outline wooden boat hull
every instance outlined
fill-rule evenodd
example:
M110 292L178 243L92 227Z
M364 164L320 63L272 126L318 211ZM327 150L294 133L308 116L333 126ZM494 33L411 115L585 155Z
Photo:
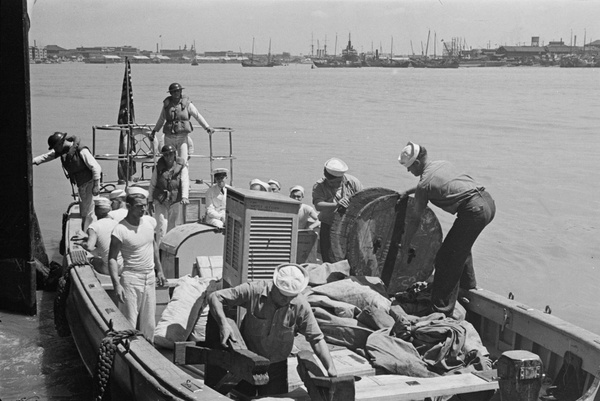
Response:
M577 381L577 398L569 398L581 401L599 401L600 336L575 326L549 314L528 307L519 302L481 289L461 293L462 302L467 312L467 319L477 330L494 360L508 350L528 350L540 357L546 377L545 388L558 378L558 382L566 382L566 387L573 386L572 381ZM203 400L226 399L223 395L203 385L202 381L168 359L142 337L131 340L128 351L123 345L118 347L111 374L111 393L119 399L146 400ZM91 375L95 372L99 347L112 321L112 329L117 331L133 329L118 310L108 277L96 274L90 265L82 264L70 268L70 290L67 302L67 316L72 335L82 359ZM463 377L420 379L394 375L374 376L355 382L355 400L411 400L460 393L498 389L497 378L488 380L468 374ZM70 208L65 228L66 239L70 239L81 223L76 205ZM307 389L300 387L286 396L295 399L308 399ZM169 295L167 287L157 290L157 302L167 303ZM66 254L65 265L72 265L71 253ZM209 230L201 231L195 238L203 235L216 235ZM68 240L67 250L73 251L78 247ZM563 371L572 371L571 376L561 377ZM500 400L497 392L492 401Z

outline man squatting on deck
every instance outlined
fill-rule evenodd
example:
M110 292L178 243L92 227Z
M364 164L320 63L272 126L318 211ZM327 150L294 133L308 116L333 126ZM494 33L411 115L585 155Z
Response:
M132 325L141 331L145 338L152 342L154 337L156 301L155 285L164 286L166 282L159 256L158 247L154 237L156 221L153 217L145 215L147 204L147 190L137 187L131 187L129 194L126 199L128 206L128 215L113 228L109 252L109 270L114 289L117 295L119 309ZM118 274L118 264L117 259L120 251L123 259L123 270L121 275Z
M435 268L431 299L432 312L441 312L448 316L452 316L460 287L466 290L476 288L476 281L471 250L475 241L484 228L494 219L496 209L494 201L488 192L468 175L458 172L452 164L446 161L429 161L425 147L409 142L403 149L398 160L413 175L420 178L418 185L401 193L400 199L406 198L409 194L414 194L414 206L411 213L407 217L407 223L402 243L410 249L410 243L419 226L422 215L429 201L449 213L458 215L437 253L435 260ZM403 253L408 256L409 252Z
M307 287L309 279L307 271L301 266L294 264L282 264L276 268L272 281L259 280L242 284L238 286L213 292L209 297L210 314L208 319L206 340L209 347L228 347L228 342L245 341L249 350L269 359L271 363L268 370L269 380L268 384L256 388L243 380L238 386L239 390L251 396L255 395L257 390L259 395L268 395L288 393L287 359L293 347L295 334L299 332L303 334L331 378L338 375L323 335L310 306L302 291ZM241 339L235 322L227 318L224 307L243 306L247 311L241 326ZM224 373L222 369L212 366L206 369L205 383L210 386L218 383Z
M34 165L38 165L55 159L60 158L63 168L65 169L72 184L77 186L80 200L80 214L82 218L82 230L85 232L94 219L94 204L93 197L99 194L99 186L101 175L101 167L86 146L81 145L79 138L73 135L61 132L56 132L48 137L48 143L50 152L37 156L33 160Z
M178 83L172 83L169 87L168 93L171 95L164 99L160 115L155 126L150 135L150 139L154 141L156 132L163 128L164 138L164 145L173 145L177 150L179 157L183 158L186 162L189 158L189 134L194 130L191 121L192 116L208 133L213 133L214 131L187 96L182 95L183 87Z
M160 245L162 239L166 233L180 223L181 205L189 204L189 174L186 159L176 156L176 148L172 145L164 145L161 150L162 155L157 162L152 174L148 192L149 192L148 201L149 207L153 208L156 221L156 242Z

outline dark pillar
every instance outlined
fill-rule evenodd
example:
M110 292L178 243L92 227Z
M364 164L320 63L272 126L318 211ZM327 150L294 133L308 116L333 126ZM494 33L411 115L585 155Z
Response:
M14 310L32 315L36 313L36 271L34 259L34 237L35 217L32 192L30 92L28 45L29 22L26 0L0 1L0 46L2 50L0 61L1 92L4 100L1 107L3 124L2 141L0 148L0 181L4 189L4 195L0 209L0 308Z

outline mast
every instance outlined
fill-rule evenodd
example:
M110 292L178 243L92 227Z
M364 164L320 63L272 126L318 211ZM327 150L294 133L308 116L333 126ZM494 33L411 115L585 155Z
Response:
M391 38L391 44L390 59L393 59L393 35Z
M434 30L434 60L436 57L436 44L437 38L436 33Z
M425 56L429 55L428 54L428 49L430 37L430 29L428 32L427 44L426 45L425 52Z
M335 41L334 54L334 58L337 57L337 31L336 33Z
M253 62L254 46L255 38L253 37L252 45L251 56L251 62Z
M268 54L267 63L270 63L271 59L271 37L269 41L269 45Z

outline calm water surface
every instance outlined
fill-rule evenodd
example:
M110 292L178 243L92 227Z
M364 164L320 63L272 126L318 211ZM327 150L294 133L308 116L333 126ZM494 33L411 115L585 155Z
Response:
M599 69L521 68L477 68L450 70L408 69L312 69L304 64L273 68L243 68L238 65L132 65L134 104L137 123L155 123L170 82L179 82L211 125L235 128L234 152L237 157L233 174L235 186L246 187L250 178L278 179L286 189L299 183L308 189L321 175L324 161L333 156L342 158L366 187L383 187L399 190L415 185L418 180L397 164L398 153L409 139L427 147L432 159L450 160L483 184L497 201L496 219L484 230L473 249L479 286L506 296L511 291L517 300L537 309L551 308L553 314L593 332L600 333L600 301L596 293L600 283L600 114L600 73ZM32 125L33 154L45 152L47 136L55 131L64 131L81 136L84 141L91 144L91 126L116 123L124 66L73 64L31 65ZM57 162L33 168L35 205L49 256L59 261L60 219L69 201L70 188ZM117 140L103 133L96 153L117 153ZM191 165L191 178L208 178L208 166L196 158ZM203 132L194 131L195 154L206 154L207 138ZM454 218L432 206L446 233ZM115 178L115 166L103 164L107 179Z

